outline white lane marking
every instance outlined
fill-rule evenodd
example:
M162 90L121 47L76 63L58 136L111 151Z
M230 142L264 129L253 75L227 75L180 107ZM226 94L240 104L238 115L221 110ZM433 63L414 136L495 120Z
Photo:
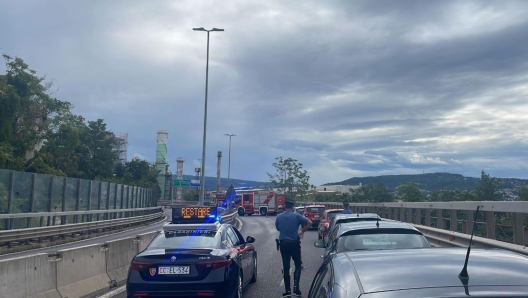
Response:
M103 296L97 296L97 298L110 298L125 291L126 290L126 286L122 286L122 287L116 289L112 291L102 295Z
M292 276L294 272L292 267L291 269L290 267L290 278ZM281 287L284 286L284 276L283 279L281 281L280 285Z

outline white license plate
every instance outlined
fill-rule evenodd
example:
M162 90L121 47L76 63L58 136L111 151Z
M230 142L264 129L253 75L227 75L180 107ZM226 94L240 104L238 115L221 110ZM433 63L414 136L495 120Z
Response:
M321 217L318 215L313 216L316 218L317 218Z
M169 267L159 267L158 270L158 274L161 275L171 275L186 274L190 274L190 267L188 266L173 266Z

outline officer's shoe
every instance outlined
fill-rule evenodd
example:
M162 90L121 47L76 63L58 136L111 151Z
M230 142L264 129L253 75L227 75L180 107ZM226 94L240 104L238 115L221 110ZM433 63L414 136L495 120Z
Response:
M301 292L298 287L294 287L294 290L293 291L296 295L301 296L302 295Z
M291 295L291 291L287 291L281 295L284 297L290 297Z

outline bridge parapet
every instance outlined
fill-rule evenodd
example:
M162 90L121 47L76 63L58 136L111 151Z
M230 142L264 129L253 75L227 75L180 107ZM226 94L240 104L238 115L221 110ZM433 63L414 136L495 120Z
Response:
M477 206L481 206L481 212L477 221L476 234L481 237L515 244L527 247L528 231L526 222L528 217L528 202L522 201L458 201L456 202L401 202L379 203L350 203L351 209L356 213L376 213L385 218L454 232L469 234L473 226L474 216ZM323 202L327 208L343 208L342 202Z

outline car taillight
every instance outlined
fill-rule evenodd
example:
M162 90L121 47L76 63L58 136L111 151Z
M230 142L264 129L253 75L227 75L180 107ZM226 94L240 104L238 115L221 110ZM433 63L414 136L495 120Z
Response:
M230 259L225 259L227 260L223 260L209 261L196 263L195 266L199 269L205 269L205 268L213 270L216 269L229 265L233 261Z
M145 270L149 268L153 265L152 263L144 262L132 261L130 265L130 268L133 270L137 271L141 271Z

